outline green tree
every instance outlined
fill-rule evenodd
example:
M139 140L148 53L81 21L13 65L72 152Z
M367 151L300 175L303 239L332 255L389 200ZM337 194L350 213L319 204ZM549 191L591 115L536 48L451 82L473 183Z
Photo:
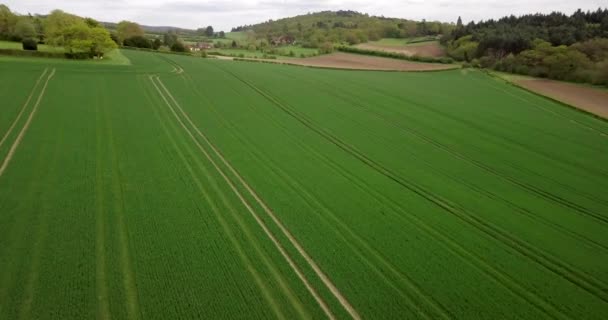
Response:
M14 28L14 35L21 40L30 39L37 40L38 34L34 25L32 21L29 17L20 17Z
M178 52L186 52L187 50L185 46L182 42L178 41L177 41L170 47L171 51Z
M88 27L93 28L97 27L101 27L100 23L94 19L88 17L84 19L85 25L86 23Z
M224 31L220 31L219 34L219 38L225 38L225 32Z
M54 10L44 21L44 26L46 41L49 44L55 46L63 46L66 42L66 32L70 29L78 27L88 28L83 19L74 15L58 10ZM71 30L72 33L75 30Z
M153 42L152 43L152 47L154 50L158 50L161 47L162 43L160 39L159 38L155 38Z
M11 12L11 11L6 5L0 4L0 39L9 39L13 32L15 25L17 22L17 16Z
M116 30L118 39L121 44L125 39L131 38L137 36L144 36L144 32L140 25L134 22L126 21L122 21L118 23Z
M214 30L212 26L207 26L205 30L205 35L208 37L213 37L214 35Z
M165 46L172 47L178 40L178 35L173 32L168 32L163 35L163 41Z
M111 39L110 34L108 30L102 27L94 27L90 29L90 33L91 45L90 50L93 55L99 57L103 56L104 54L113 49L117 48L117 44Z

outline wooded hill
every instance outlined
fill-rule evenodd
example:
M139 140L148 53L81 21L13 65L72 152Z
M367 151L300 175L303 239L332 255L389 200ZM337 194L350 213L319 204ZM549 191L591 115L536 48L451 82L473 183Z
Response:
M449 23L422 21L417 21L395 18L389 18L374 16L354 11L325 11L276 20L270 20L260 24L240 26L232 29L232 31L253 31L256 37L269 39L273 37L286 36L291 37L306 47L320 47L324 42L357 44L363 42L378 40L382 38L406 38L431 35L438 35L450 33L455 27L455 23Z

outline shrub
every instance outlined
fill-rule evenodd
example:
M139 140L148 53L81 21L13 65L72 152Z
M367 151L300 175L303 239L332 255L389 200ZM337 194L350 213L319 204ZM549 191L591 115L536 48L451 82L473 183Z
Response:
M153 43L149 40L146 38L142 36L134 36L124 40L124 45L127 46L141 48L153 48ZM160 40L159 43L160 45Z
M187 50L183 43L179 42L175 42L171 47L171 51L176 52L186 52Z
M4 55L15 56L33 57L54 58L63 58L66 56L62 53L54 52L31 51L27 51L19 49L0 49L0 54Z
M38 50L37 44L38 45L36 40L31 38L27 38L29 39L24 39L22 42L23 50L36 51Z
M93 58L93 54L90 52L66 52L65 55L65 57L69 59L82 60Z

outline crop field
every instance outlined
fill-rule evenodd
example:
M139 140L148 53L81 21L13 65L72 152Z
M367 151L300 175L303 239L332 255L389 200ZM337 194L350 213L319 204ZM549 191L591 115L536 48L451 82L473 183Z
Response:
M608 315L608 122L512 86L477 71L457 70L416 73L314 69L305 67L197 58L122 50L130 65L0 58L0 246L0 319L601 319Z

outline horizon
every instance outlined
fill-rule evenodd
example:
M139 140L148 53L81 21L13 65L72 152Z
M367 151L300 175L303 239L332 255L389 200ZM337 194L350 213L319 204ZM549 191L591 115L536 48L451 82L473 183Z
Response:
M0 1L14 12L21 14L47 14L55 8L81 16L90 17L103 22L116 22L127 20L150 26L163 26L187 29L196 29L211 25L217 31L229 31L235 27L254 24L322 11L352 10L371 15L420 21L424 18L428 21L455 22L460 15L464 22L497 19L505 16L541 13L547 14L556 11L569 15L577 10L592 11L605 7L603 1L585 0L576 2L541 0L524 1L520 0L505 3L494 0L488 1L466 0L456 3L443 0L426 1L418 0L407 0L396 6L388 1L379 0L369 5L367 1L355 0L316 0L307 2L313 4L301 5L298 1L282 0L248 1L243 0L229 1L213 0L209 1L133 0L99 1L83 0L76 3L69 0L58 0L49 5L47 1L31 0ZM388 10L389 4L393 6Z

